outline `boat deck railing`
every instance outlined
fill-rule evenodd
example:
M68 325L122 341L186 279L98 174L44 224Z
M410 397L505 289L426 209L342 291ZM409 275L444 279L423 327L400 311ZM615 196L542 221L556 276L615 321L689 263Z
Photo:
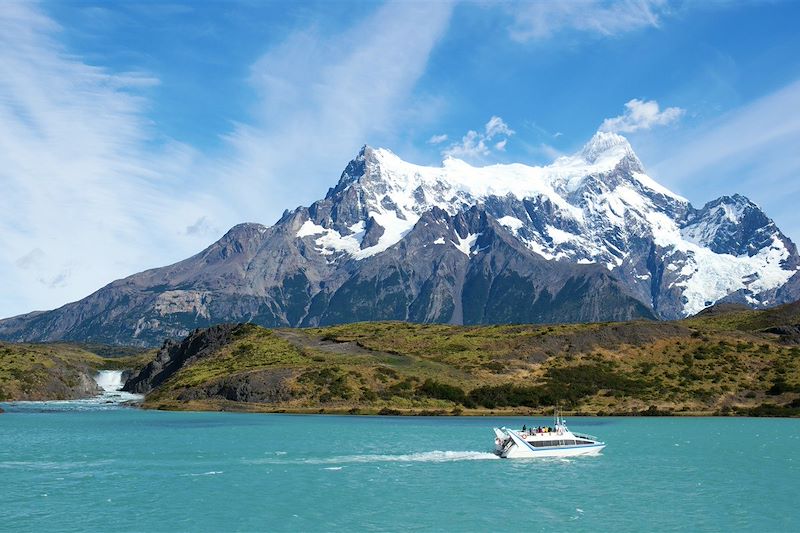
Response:
M565 435L563 434L559 434L555 431L551 432L535 432L531 433L527 431L519 431L519 434L523 436L534 436L559 439L559 438L563 439ZM599 441L598 437L591 435L583 433L577 433L570 431L569 432L576 438L595 441Z

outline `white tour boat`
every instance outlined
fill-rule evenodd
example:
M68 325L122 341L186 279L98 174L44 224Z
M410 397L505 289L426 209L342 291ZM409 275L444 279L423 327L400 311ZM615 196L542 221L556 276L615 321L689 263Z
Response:
M524 427L519 431L503 427L494 429L495 435L495 453L503 458L567 457L581 455L596 455L605 447L605 443L598 441L596 437L571 432L557 409L554 416L554 427Z

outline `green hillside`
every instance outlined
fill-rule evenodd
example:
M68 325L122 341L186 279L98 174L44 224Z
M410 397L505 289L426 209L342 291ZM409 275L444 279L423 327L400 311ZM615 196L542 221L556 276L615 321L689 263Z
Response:
M0 342L0 401L27 400L60 400L86 397L96 393L95 384L92 377L99 369L137 369L153 357L153 352L144 352L140 349L115 347L100 345L87 345L63 343L27 344Z
M91 377L98 369L143 369L149 360L161 379L141 378L146 385L157 385L147 395L145 407L167 409L214 409L278 412L318 412L406 414L487 414L544 412L557 402L573 413L600 414L735 414L797 416L800 409L800 303L763 311L752 311L733 306L718 306L683 321L548 325L459 326L394 322L350 324L323 328L270 330L249 324L219 326L197 332L162 352L99 345L0 343L0 400L70 399L96 393Z
M168 409L229 409L262 411L449 414L522 413L544 411L558 401L569 411L590 414L717 414L796 415L800 412L800 339L794 333L800 320L798 304L765 311L747 311L722 308L679 322L635 322L573 325L459 326L399 323L362 323L312 329L269 330L253 325L238 325L210 352L190 357L181 368L147 396L146 407Z

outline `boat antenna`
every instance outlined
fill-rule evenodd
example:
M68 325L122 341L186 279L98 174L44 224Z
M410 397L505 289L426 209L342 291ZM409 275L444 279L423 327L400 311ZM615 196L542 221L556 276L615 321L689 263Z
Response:
M556 405L554 412L554 417L556 426L560 428L564 428L564 422L561 414L560 407L560 402L557 402Z

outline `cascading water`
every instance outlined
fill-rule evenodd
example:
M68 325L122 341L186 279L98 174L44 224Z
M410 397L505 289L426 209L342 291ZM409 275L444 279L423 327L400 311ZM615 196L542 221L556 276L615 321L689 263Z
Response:
M122 371L114 370L101 370L94 378L96 382L104 392L114 392L119 391L123 388L122 377Z
M102 390L101 394L93 398L83 401L88 404L110 406L128 405L139 402L143 399L142 395L123 392L122 389L124 385L123 378L123 371L117 370L101 370L94 376L94 380Z
M121 390L124 385L122 378L124 372L117 370L103 370L94 375L94 380L102 392L94 397L72 400L38 401L12 402L8 404L10 410L17 411L54 412L65 411L89 411L118 409L137 405L144 399L143 395L125 392Z

